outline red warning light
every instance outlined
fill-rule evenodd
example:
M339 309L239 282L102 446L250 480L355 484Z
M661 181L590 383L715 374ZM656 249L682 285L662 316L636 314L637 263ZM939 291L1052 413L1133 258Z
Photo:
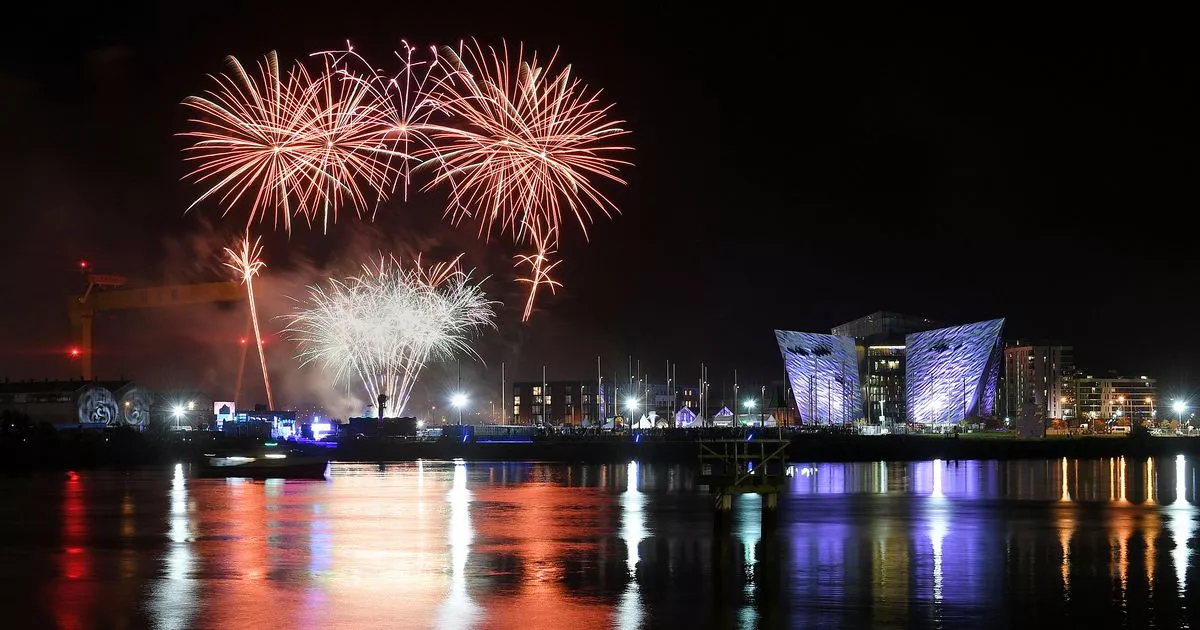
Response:
M80 260L78 264L80 269L82 270L86 270L87 269L89 265L88 261L84 260Z
M69 351L69 355L73 358L78 358L81 354L80 349L76 347L72 347Z
M247 339L243 337L244 338L240 338L239 343L243 345L244 345L247 343Z

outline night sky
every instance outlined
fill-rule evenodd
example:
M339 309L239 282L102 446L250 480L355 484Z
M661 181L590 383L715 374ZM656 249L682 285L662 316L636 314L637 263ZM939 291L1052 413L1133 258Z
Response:
M267 233L268 285L280 314L306 280L356 265L382 248L444 257L460 251L487 276L489 293L510 303L479 345L487 366L463 363L463 379L497 380L501 360L515 376L533 376L546 362L552 379L591 376L599 353L609 375L632 355L659 381L666 358L677 362L680 380L695 380L702 360L718 384L738 368L744 383L784 377L772 329L821 330L879 309L913 312L954 324L1005 316L1007 338L1044 338L1073 344L1081 370L1158 377L1167 395L1200 385L1190 367L1200 352L1194 321L1196 128L1194 51L1180 19L1141 23L1131 17L992 15L951 21L913 14L833 16L737 4L707 12L597 3L595 11L524 3L330 3L302 10L300 2L250 8L210 3L113 9L92 6L9 21L9 52L0 64L0 161L0 254L5 258L7 301L0 330L0 377L39 378L70 375L65 295L83 289L75 263L85 257L99 272L127 275L131 286L219 279L216 250L244 225L244 212L223 219L213 203L183 213L201 189L181 179L186 113L179 101L210 86L205 74L222 71L226 53L250 62L273 48L288 61L346 41L384 66L401 37L418 44L510 40L548 53L554 50L629 123L635 167L624 171L629 187L603 186L623 212L592 227L588 244L573 231L562 242L564 292L545 300L529 325L519 324L520 302L504 238L484 247L471 225L455 232L441 222L442 191L385 204L372 225L346 214L327 237L302 228L291 236ZM129 376L160 387L205 386L219 397L229 383L244 316L235 305L109 315L96 324L99 377ZM460 368L432 370L420 395L439 398ZM290 371L287 343L268 339L277 372ZM293 401L307 400L302 382L288 392Z

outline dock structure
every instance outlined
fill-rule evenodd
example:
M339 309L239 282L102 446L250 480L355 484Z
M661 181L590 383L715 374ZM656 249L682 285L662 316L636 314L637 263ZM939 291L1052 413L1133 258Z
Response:
M768 439L754 440L730 439L699 442L700 473L698 483L709 487L714 496L714 506L719 516L731 512L733 495L751 493L763 495L763 510L773 513L778 504L778 494L786 487L787 467L785 456L790 440Z

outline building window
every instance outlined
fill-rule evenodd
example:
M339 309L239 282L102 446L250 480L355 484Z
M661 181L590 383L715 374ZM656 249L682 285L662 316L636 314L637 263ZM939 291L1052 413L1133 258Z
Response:
M520 406L518 405L514 405L513 410L513 415L515 416L519 416L520 414Z
M551 405L552 403L552 398L550 395L546 395L544 401L546 405Z
M565 401L564 399L565 404L570 405L572 404L572 396L568 394L568 395L565 396Z
M532 392L534 396L540 396L542 393L542 388L539 386L535 386L531 389L533 390Z
M520 396L514 396L513 398L513 402L515 406L519 406L521 401Z

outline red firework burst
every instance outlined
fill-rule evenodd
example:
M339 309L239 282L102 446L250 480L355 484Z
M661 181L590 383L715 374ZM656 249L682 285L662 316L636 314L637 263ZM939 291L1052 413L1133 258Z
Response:
M247 227L272 215L275 226L290 231L293 216L303 216L310 225L320 216L323 227L336 220L339 208L348 204L360 213L382 199L391 182L391 166L371 149L382 116L382 97L370 84L327 62L318 75L298 63L283 76L276 55L272 51L257 66L257 75L251 75L235 57L226 58L232 72L212 76L218 86L201 96L188 97L183 104L199 114L190 121L196 128L181 134L194 140L187 159L198 164L187 176L209 187L191 206L215 195L227 214L241 202L249 205Z
M451 72L436 82L430 96L439 109L454 117L451 125L431 126L437 172L430 185L448 184L452 194L447 212L453 223L477 217L481 236L511 232L516 242L535 246L534 258L518 258L518 262L532 265L531 294L525 313L526 321L531 313L533 293L549 278L539 275L550 270L535 264L556 246L565 214L573 216L586 237L593 207L608 216L619 210L593 183L593 178L623 184L617 169L630 163L615 156L631 148L618 143L628 132L608 116L611 105L600 105L599 92L589 92L584 84L572 76L570 66L554 71L554 56L543 66L534 52L526 62L523 45L511 56L507 47L485 49L477 43L460 53L444 46L441 50Z

